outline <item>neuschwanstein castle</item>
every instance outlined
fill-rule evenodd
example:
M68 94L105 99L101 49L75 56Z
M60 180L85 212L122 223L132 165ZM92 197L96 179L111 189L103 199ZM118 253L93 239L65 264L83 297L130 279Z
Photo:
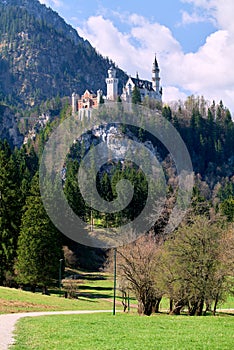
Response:
M118 97L118 85L119 81L116 75L116 71L112 66L108 71L108 77L106 78L107 92L106 96L103 96L102 90L98 90L96 94L91 91L87 89L81 97L75 93L72 94L72 112L76 113L79 111L84 109L97 108L102 99L105 102L117 101ZM140 92L142 101L147 96L151 99L161 102L162 100L162 89L160 86L160 71L157 60L155 55L152 70L152 81L149 81L140 79L138 73L135 78L129 77L128 80L123 89L122 95L120 96L122 101L129 102L129 104L132 100L132 93L134 88L137 87Z

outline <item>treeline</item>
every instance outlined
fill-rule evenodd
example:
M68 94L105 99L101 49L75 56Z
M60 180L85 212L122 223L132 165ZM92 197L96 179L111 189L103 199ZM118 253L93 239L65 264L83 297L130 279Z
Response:
M162 112L170 121L170 119L179 131L185 142L192 158L195 171L201 174L207 174L210 170L209 165L213 164L221 166L229 161L233 161L234 133L234 124L229 109L224 107L222 101L216 106L214 102L210 107L199 106L199 102L195 103L190 96L184 107L179 107L177 112L173 115L170 111L170 107L164 107ZM187 116L189 111L189 102L193 106L188 120Z
M33 291L38 285L46 294L48 286L53 284L58 285L58 268L59 260L63 258L69 264L71 259L77 264L76 252L80 251L79 258L80 265L88 269L96 268L102 264L104 253L100 253L100 250L91 249L82 246L70 240L59 232L52 223L45 210L42 202L39 184L39 160L32 145L28 147L24 145L20 150L17 149L11 150L6 141L0 143L0 252L0 285L13 286L19 286L28 285ZM70 260L63 252L63 247L69 245L72 247L74 252L70 253Z
M69 115L70 107L67 102L59 104L59 97L52 101L55 109L61 109L60 117L52 120L40 131L35 140L19 149L12 150L6 142L1 142L0 149L0 195L1 199L0 216L0 284L22 284L47 286L58 278L58 261L63 256L62 247L69 246L66 252L71 250L74 256L69 260L68 256L63 257L67 263L86 268L98 268L104 264L106 251L84 247L60 234L49 220L41 202L38 179L39 160L42 153L44 145L53 129ZM188 105L166 106L162 109L163 115L175 125L183 137L190 151L195 171L195 182L191 207L194 215L207 215L212 211L217 215L222 215L222 222L233 222L234 216L234 187L233 166L234 162L233 145L233 122L230 118L228 110L220 104L214 107L214 112L209 108L204 108L203 112L197 101L194 97ZM101 213L94 210L83 201L77 181L77 173L80 161L86 152L84 145L80 142L73 145L67 158L63 188L71 207L85 222L102 227L107 225L114 227L124 222L128 222L134 219L143 209L148 192L148 184L142 171L129 162L121 163L110 162L99 171L97 178L97 186L99 193L105 200L111 201L117 197L116 184L123 178L130 180L134 186L134 194L131 204L120 213L112 214ZM176 197L176 175L172 170L173 166L169 157L162 148L162 165L168 179L167 188L167 201L163 216L154 226L154 234L161 234L168 220L170 211ZM203 161L202 140L206 140L206 145L210 144L211 150L204 166ZM142 141L146 141L148 136L139 131L138 137ZM220 142L222 146L222 156L218 157L219 152L216 145ZM40 107L45 111L50 102ZM209 134L208 130L211 125L214 132ZM53 238L56 244L50 244ZM45 273L44 265L49 273ZM212 124L210 121L212 111ZM40 261L44 264L42 267Z
M8 142L1 142L0 145L0 201L1 205L0 210L0 258L1 262L0 269L0 284L2 284L8 279L12 278L14 270L14 264L16 257L16 253L24 205L29 192L31 181L38 168L38 158L32 146L27 151L26 147L22 147L20 150L16 149L12 151L7 143Z

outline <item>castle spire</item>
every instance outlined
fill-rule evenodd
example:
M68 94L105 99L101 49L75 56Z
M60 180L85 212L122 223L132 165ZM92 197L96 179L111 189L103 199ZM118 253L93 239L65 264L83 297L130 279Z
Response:
M155 73L156 70L159 69L158 62L157 61L156 54L155 52L155 56L153 64L153 71L152 69L153 73Z
M155 57L153 62L152 73L152 77L153 87L154 91L158 94L160 94L160 74L159 76L160 71L157 60L156 55L155 53Z

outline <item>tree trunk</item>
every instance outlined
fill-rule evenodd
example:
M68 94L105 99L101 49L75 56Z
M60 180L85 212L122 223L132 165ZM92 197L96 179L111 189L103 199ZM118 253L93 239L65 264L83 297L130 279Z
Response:
M31 292L34 293L35 293L36 289L36 285L31 285Z
M170 298L169 311L170 315L171 314L173 310L173 306L174 302L172 298Z
M196 312L196 316L202 316L202 313L204 305L204 299L201 299L198 304L198 306Z
M143 306L142 302L138 300L138 314L141 315L143 314Z
M143 315L150 316L152 314L153 310L153 302L152 300L148 300L144 301L140 300L139 302L138 300L138 313L139 315Z
M158 298L157 298L154 303L152 311L154 313L159 313L159 309L160 303L162 299L162 297Z
M217 293L215 300L213 312L213 316L217 315L216 314L217 305L219 300L219 296Z
M206 303L206 307L204 312L204 316L206 316L206 313L209 311L211 311L211 304L209 300L206 300L205 305Z
M195 316L196 313L198 308L198 302L194 302L191 307L190 306L188 312L189 316Z
M144 308L144 315L149 316L152 314L153 310L153 305L152 301L149 301L145 303Z
M124 291L122 291L122 298L123 312L125 312L127 308L127 293Z
M45 295L49 295L49 293L47 287L48 286L43 286L42 289L42 294Z
M181 301L175 303L173 308L171 312L169 313L172 315L180 315L180 313L183 307L184 307L184 303Z

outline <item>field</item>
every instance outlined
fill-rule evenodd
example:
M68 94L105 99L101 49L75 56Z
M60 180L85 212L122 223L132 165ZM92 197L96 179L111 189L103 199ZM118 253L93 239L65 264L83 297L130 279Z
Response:
M114 317L111 313L86 315L62 315L44 316L33 318L29 317L20 320L17 325L16 332L16 344L10 348L14 350L32 349L45 350L66 350L70 349L87 350L121 350L148 349L169 350L210 349L215 350L232 349L234 340L233 332L234 324L234 315L221 313L217 316L195 317L181 316L173 317L166 314L169 304L168 299L163 299L161 306L163 313L149 317L139 317L136 313L136 300L131 297L131 313L127 314L119 312ZM106 274L96 273L79 272L79 280L78 299L65 299L58 289L50 290L51 296L45 296L38 292L34 293L13 289L0 287L0 313L5 313L35 311L92 310L112 310L113 284L112 277ZM234 297L229 297L225 303L218 307L228 309L234 308ZM117 311L123 310L121 303L121 294L118 290Z
M74 270L69 270L67 274L78 273L79 275L78 286L78 299L64 299L62 291L61 293L58 289L50 290L50 296L44 296L41 292L33 293L11 288L0 287L0 314L20 312L43 311L83 310L107 310L112 308L113 292L113 277L105 273L89 272L85 272ZM234 309L234 296L230 296L225 303L218 305L219 308L228 309ZM169 301L164 297L160 305L160 311L166 311L169 307ZM123 308L121 302L121 292L117 290L117 309L122 310ZM137 302L130 294L131 311L136 311Z
M42 311L83 310L111 309L112 305L111 301L113 296L112 289L113 283L111 278L107 274L85 273L79 272L81 278L79 280L78 299L65 299L58 289L50 290L50 296L43 295L39 292L35 293L9 288L0 287L0 314L7 313L19 312Z
M233 330L234 326L234 316L218 316L194 317L182 316L172 317L164 314L147 317L140 317L135 314L121 314L114 316L110 314L76 315L62 315L20 319L17 329L17 340L16 344L10 348L13 350L35 349L40 350L68 350L72 349L85 350L136 350L140 349L173 350L188 350L192 349L197 350L229 350L233 348L234 338Z

